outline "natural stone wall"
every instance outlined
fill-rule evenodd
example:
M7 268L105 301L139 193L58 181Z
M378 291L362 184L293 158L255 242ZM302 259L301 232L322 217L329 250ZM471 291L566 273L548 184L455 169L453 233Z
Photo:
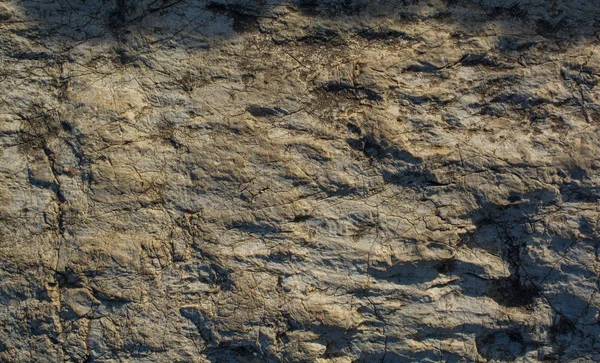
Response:
M600 87L600 7L596 0L440 0L422 1L304 0L295 2L215 0L11 0L0 3L0 146L0 360L8 362L541 362L600 362Z

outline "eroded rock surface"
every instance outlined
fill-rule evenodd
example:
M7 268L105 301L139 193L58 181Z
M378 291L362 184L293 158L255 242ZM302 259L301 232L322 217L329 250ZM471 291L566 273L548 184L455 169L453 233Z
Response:
M600 93L599 3L594 0L301 1L103 0L11 0L0 3L0 144L0 360L8 362L485 362L600 362L600 206Z

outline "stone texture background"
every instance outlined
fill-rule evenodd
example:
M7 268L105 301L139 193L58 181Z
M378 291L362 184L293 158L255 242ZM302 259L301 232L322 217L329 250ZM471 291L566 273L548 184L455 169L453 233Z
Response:
M595 0L440 0L422 1L304 0L295 2L226 0L8 0L0 3L0 360L6 362L584 362L600 361L600 126L600 3Z

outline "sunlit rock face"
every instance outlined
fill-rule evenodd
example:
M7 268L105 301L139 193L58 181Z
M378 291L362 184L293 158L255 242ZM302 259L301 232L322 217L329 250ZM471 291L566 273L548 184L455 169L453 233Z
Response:
M0 362L600 362L600 87L600 6L596 0L517 1L251 0L9 0L0 4L0 344Z

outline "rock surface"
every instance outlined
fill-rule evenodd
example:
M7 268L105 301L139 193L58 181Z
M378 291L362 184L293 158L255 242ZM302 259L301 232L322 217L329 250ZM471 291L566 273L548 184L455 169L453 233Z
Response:
M340 0L258 1L226 0L9 0L0 4L0 146L0 361L7 362L538 362L600 362L600 47L600 6L596 0L434 0L428 1Z

